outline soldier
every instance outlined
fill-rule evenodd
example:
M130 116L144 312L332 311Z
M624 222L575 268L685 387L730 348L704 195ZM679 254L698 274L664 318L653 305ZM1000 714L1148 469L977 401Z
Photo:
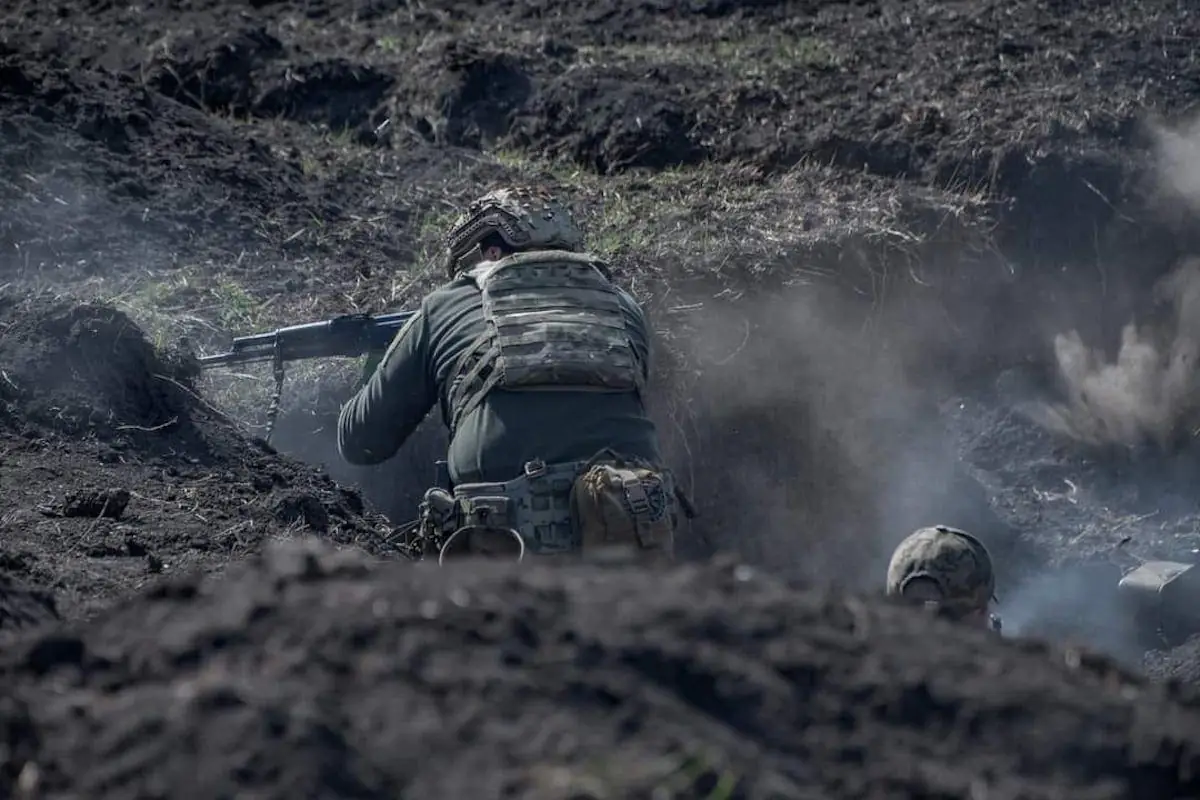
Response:
M972 535L960 530L940 525L917 530L898 545L889 564L887 580L887 595L922 604L946 617L971 624L986 625L1000 631L1000 618L990 612L990 603L995 600L995 578L991 556L981 541Z
M584 236L568 208L554 196L534 189L498 189L472 202L445 237L445 266L450 281L424 298L417 312L398 333L367 382L340 412L338 439L340 454L351 464L374 465L391 458L436 403L451 434L446 462L450 487L430 488L422 505L422 529L445 543L441 555L490 551L512 545L519 554L576 554L610 544L661 557L672 556L678 495L670 472L662 467L655 425L647 416L644 400L650 373L650 334L646 316L632 296L614 284L607 263L583 250Z

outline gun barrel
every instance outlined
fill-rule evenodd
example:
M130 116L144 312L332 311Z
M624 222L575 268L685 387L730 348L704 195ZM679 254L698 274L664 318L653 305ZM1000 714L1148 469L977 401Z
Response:
M416 312L404 311L371 316L364 314L346 315L327 320L284 327L273 331L235 338L228 352L199 357L198 361L204 367L225 366L269 361L278 358L285 361L333 357L353 357L386 349L399 330Z

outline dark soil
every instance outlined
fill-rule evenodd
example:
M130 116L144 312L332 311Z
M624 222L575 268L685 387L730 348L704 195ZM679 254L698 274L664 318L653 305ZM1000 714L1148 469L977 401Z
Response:
M26 559L5 553L0 556L0 565L4 566L0 574L0 638L10 638L15 634L43 624L57 622L60 618L53 595L39 588L35 588L22 581L17 575L27 569Z
M1051 337L1072 329L1109 351L1129 320L1158 320L1152 284L1200 244L1194 213L1157 179L1155 123L1185 120L1200 89L1196 15L1178 2L877 2L604 0L594 3L355 0L150 0L8 3L0 14L0 680L0 794L21 797L616 797L1195 797L1197 706L1189 688L1200 674L1197 640L1149 650L1115 597L1115 580L1138 558L1194 559L1200 547L1194 452L1094 451L1050 435L1020 411L1053 393ZM253 367L200 375L191 353L227 346L229 336L352 311L407 308L442 277L431 265L449 214L487 185L533 178L570 192L616 272L650 308L660 336L655 408L666 451L702 511L680 552L698 562L720 549L778 575L748 577L731 566L687 565L656 575L626 565L553 571L464 565L448 572L401 562L384 537L412 515L446 438L433 417L390 463L365 471L339 462L331 431L355 365L292 365L272 443L260 439L272 383ZM890 549L915 526L954 523L983 535L997 557L1007 634L1058 640L1053 648L952 628L874 599ZM301 538L309 550L281 549L254 560L271 542ZM1088 651L1105 651L1148 676L1135 678Z
M126 224L171 231L230 247L230 228L262 228L247 215L268 215L283 236L302 228L308 213L330 221L357 210L365 188L336 176L336 191L302 174L305 152L268 137L239 135L230 123L240 118L322 123L358 142L414 155L416 165L446 159L445 146L499 146L562 157L602 172L738 161L769 175L807 160L907 181L991 189L1008 204L1001 243L1050 262L1096 246L1093 221L1113 222L1126 190L1128 153L1146 146L1145 112L1174 117L1189 112L1200 77L1186 57L1198 22L1172 2L1062 4L1038 2L927 3L910 8L875 2L827 4L796 0L760 4L615 2L566 12L552 4L368 3L328 0L241 5L212 2L122 4L50 1L1 22L7 40L3 84L9 168L32 174L8 188L45 202L92 203ZM52 159L57 183L89 186L88 197L54 195L55 186L28 185ZM18 217L5 223L25 249L40 243L65 253L70 241L45 242ZM357 241L358 259L408 255ZM403 203L382 208L392 229L406 225Z
M67 618L89 613L163 575L199 568L218 570L238 555L253 552L266 539L316 532L335 541L374 547L386 525L363 516L364 503L356 490L336 486L329 477L278 453L260 440L252 440L196 394L186 364L166 362L123 313L100 305L82 305L35 296L0 299L0 364L4 364L0 432L4 455L0 465L4 512L0 517L6 570L54 591ZM15 620L30 618L27 601L38 596L12 590Z
M743 566L687 567L662 575L616 567L567 568L388 566L293 544L222 582L173 581L89 626L38 635L8 653L4 670L11 708L25 709L9 733L9 787L24 782L49 796L128 797L317 796L550 797L966 797L987 792L1025 798L1181 798L1195 794L1200 704L1190 695L1142 681L1076 652L1002 645L982 631L965 632L902 609L826 591L790 589Z

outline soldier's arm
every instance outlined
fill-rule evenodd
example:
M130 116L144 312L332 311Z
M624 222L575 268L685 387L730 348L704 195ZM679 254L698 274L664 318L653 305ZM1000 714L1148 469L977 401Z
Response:
M338 446L340 454L347 462L358 465L377 465L393 456L421 422L437 400L437 390L429 369L429 337L426 316L423 308L409 320L397 334L369 379L341 410L338 425Z

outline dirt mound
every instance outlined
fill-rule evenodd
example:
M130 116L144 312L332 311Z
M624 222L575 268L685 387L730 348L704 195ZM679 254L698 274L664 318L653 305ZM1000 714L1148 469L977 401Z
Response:
M243 93L266 117L331 123L361 115L352 99L363 92L375 97L365 107L373 108L387 79L367 79L360 68L334 60L285 68L295 81L245 91L227 75L203 91L192 83L208 79L172 69L155 70L156 60L130 71L72 67L70 48L35 50L26 35L0 41L0 201L0 287L13 278L39 287L86 280L119 291L132 284L200 264L238 265L264 251L286 258L303 246L307 254L336 244L321 235L322 226L361 214L362 207L350 208L367 190L356 176L333 171L313 175L315 161L297 146L277 146L266 137L235 131L227 115L237 111ZM408 257L404 236L396 233L409 214L403 203L370 212L371 225L359 224L352 235L339 237L338 245L363 246L377 254L356 264L351 273L361 275L370 261L394 264ZM224 51L241 53L254 30L197 57L197 69L210 69ZM295 284L295 272L276 268L279 292ZM202 109L192 90L216 93Z
M199 29L173 40L170 46L155 50L145 67L149 84L168 97L204 111L275 117L325 124L337 130L362 126L395 80L367 66L338 58L283 64L278 61L286 52L282 42L259 25L230 31Z
M1196 792L1200 705L1165 686L1149 686L1103 662L1033 645L1016 646L872 600L784 586L743 566L682 567L660 575L620 565L555 569L476 564L453 568L371 563L358 556L292 543L219 583L176 581L102 616L86 629L41 634L9 654L4 683L31 720L10 727L7 778L24 773L31 797L259 796L612 797L956 797L985 792L1032 798L1184 797Z
M0 325L4 330L0 343L0 363L5 367L0 396L5 402L5 419L16 424L27 423L74 437L86 432L109 435L121 432L148 433L172 426L189 429L187 387L197 370L162 361L140 329L122 312L101 305L0 296Z
M155 348L125 315L103 304L79 304L39 296L0 297L0 443L6 456L0 463L0 528L6 545L36 583L58 591L67 616L86 613L164 572L196 567L213 568L256 549L267 539L307 532L377 548L380 520L371 516L357 492L337 485L326 475L279 454L260 440L250 439L190 387L195 367L181 351L174 358Z
M528 149L539 150L551 156L569 158L603 174L641 167L660 168L696 164L712 154L702 143L697 108L685 95L683 87L697 77L680 68L658 67L650 71L606 66L582 66L550 81L523 112L513 130L512 141Z
M14 635L43 624L53 623L60 619L53 596L21 579L17 574L26 569L25 559L0 550L0 642Z
M1183 644L1169 650L1155 650L1147 652L1143 660L1143 668L1146 674L1153 679L1161 681L1171 680L1186 684L1200 685L1200 636L1195 636Z

